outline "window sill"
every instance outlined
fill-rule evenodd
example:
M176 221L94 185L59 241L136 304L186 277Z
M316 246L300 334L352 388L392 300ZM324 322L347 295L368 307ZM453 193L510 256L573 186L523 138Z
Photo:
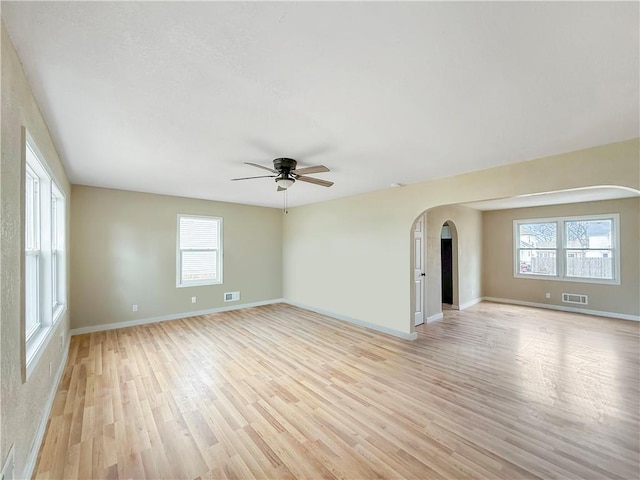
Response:
M53 329L50 325L39 329L31 338L27 343L26 348L26 380L28 380L35 369L45 349L46 345L48 345Z
M53 324L55 325L59 319L63 316L66 311L66 305L62 304L58 304L53 310L53 316L52 314Z
M619 279L599 279L591 278L569 277L562 277L551 275L540 275L532 274L526 275L518 274L514 274L514 278L519 279L526 279L543 280L556 281L576 283L586 283L608 285L620 285L621 283Z
M177 288L194 287L201 286L216 285L220 285L224 283L221 281L207 281L205 282L197 282L189 283L177 284L176 287Z

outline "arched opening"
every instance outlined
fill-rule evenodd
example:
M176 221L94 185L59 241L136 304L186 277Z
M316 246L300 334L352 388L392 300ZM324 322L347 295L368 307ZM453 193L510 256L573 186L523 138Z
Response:
M466 213L454 205L435 207L424 212L415 219L411 229L411 277L412 281L411 296L412 329L424 323L429 323L443 318L443 310L459 309L460 301L459 270L459 230L457 224L460 220L463 224L469 220L465 217Z
M458 307L458 277L457 260L458 246L457 231L453 222L449 220L442 224L440 235L440 259L441 295L442 311Z
M601 185L546 192L524 194L516 197L495 198L463 203L444 204L429 208L416 216L410 230L411 246L410 262L411 272L410 300L412 309L419 304L418 293L422 292L422 313L425 324L443 318L441 241L443 236L451 236L452 266L452 302L449 308L463 310L481 302L483 293L488 298L512 298L506 295L493 293L502 286L494 284L492 276L483 272L483 262L487 251L482 249L485 217L493 210L509 210L525 208L548 208L574 204L585 205L592 202L638 197L639 191L628 187ZM422 282L424 290L418 290L416 279L415 233L419 222L422 222L423 251L421 251L424 276ZM511 299L515 302L531 301L526 292L516 292L518 297ZM410 330L413 335L424 327L416 328L416 317L412 314ZM544 295L549 286L536 287L536 293ZM445 226L449 227L449 232L442 232ZM493 270L493 263L488 263Z

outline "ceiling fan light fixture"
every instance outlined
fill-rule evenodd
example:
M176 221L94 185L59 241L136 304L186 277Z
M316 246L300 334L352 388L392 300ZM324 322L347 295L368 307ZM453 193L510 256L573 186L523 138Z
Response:
M276 181L277 185L283 189L287 189L293 185L295 181L293 178L287 177L280 177L282 178L277 178Z

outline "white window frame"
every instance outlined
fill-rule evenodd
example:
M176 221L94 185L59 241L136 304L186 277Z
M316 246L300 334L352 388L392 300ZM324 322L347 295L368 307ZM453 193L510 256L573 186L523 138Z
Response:
M40 246L40 178L30 165L25 164L25 180L31 177L33 185L32 190L28 189L25 181L25 275L25 341L29 342L40 328L42 323L41 315L40 294L40 259L41 255ZM27 285L26 280L29 275L33 276L31 288ZM31 314L35 317L32 322L28 320ZM30 225L30 236L26 233L29 225ZM30 298L30 293L35 298ZM28 304L31 308L27 309Z
M619 232L620 226L619 213L610 213L592 215L526 219L518 219L513 221L513 278L560 281L616 285L620 285L620 236ZM567 276L567 250L590 250L581 248L567 248L566 223L574 221L599 221L609 220L612 222L612 231L611 248L596 248L592 250L611 250L613 256L612 271L612 279ZM556 223L557 227L556 238L556 248L544 248L540 250L556 251L556 275L545 275L520 272L520 250L529 250L520 246L520 225L534 224L535 223Z
M66 309L66 220L66 198L64 194L54 181L52 181L51 202L51 215L52 219L51 224L51 260L52 270L51 274L52 290L51 306L52 310L52 320L54 324L59 320Z
M188 214L183 214L179 213L177 216L176 229L176 287L180 288L196 286L217 285L223 283L223 221L222 217ZM216 263L217 269L216 276L216 280L188 281L183 282L181 273L182 269L181 261L183 251L194 251L187 249L182 249L180 243L180 220L183 218L202 218L216 221L217 229L218 249L207 249L202 251L216 251Z
M51 338L55 324L65 312L67 304L66 291L66 254L64 248L66 241L66 199L32 137L25 130L24 153L25 182L23 230L24 236L24 259L25 265L23 282L25 291L24 318L25 372L28 379ZM32 205L27 199L28 192L26 187L27 175L37 178L38 192L37 203ZM37 316L36 327L27 331L26 323L27 310L35 311ZM30 277L27 270L30 258L36 258L36 278ZM28 220L38 227L34 230L34 238L30 241L26 234ZM30 290L27 286L28 281L34 282L35 298L27 298L26 292ZM53 298L54 287L53 272L58 270L57 281L57 299ZM62 203L62 208L56 208L56 218L53 218L53 198ZM53 261L56 256L58 264L54 269ZM31 204L33 208L34 216L29 215ZM55 242L52 235L54 231L58 233ZM55 255L54 248L57 244Z

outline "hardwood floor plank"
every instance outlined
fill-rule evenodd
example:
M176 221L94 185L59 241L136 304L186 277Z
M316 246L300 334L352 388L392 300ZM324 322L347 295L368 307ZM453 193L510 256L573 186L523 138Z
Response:
M640 324L518 306L481 303L465 311L446 310L443 321L417 327L418 340L405 341L284 304L253 308L77 336L71 340L67 364L54 403L36 467L34 478L279 478L386 478L445 479L640 478Z

